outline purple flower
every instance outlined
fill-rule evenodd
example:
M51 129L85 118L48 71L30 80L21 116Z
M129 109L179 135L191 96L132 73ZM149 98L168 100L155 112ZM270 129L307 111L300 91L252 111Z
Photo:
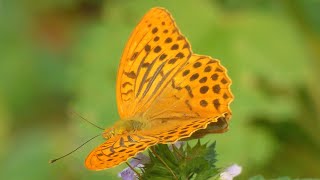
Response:
M122 180L136 180L137 178L135 172L129 167L126 168L118 174L118 177L122 178Z
M179 149L181 147L186 143L183 141L178 141L173 144L175 147ZM169 148L172 152L173 150L172 145L169 145Z
M230 166L224 170L225 171L221 173L220 176L220 180L233 180L233 178L237 176L241 173L242 169L242 167L236 164L234 164Z
M150 162L150 158L142 153L139 153L133 158L132 159L130 162L130 165L133 167L137 167L138 165L142 165L146 164Z
M132 167L133 168L137 168L144 167L144 164L146 164L150 162L150 158L142 153L138 153L130 162L130 164ZM136 180L138 179L136 173L129 167L126 168L118 174L118 177L122 178L122 180Z

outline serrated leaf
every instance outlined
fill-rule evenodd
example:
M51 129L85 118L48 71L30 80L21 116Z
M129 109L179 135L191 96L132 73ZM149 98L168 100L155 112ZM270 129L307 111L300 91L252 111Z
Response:
M172 173L168 169L163 163L162 161L164 161L168 167L172 170L179 180L181 179L205 180L218 174L218 168L215 167L216 157L215 147L215 143L209 144L208 143L202 144L198 141L192 148L189 144L186 144L185 148L182 147L178 148L174 146L170 149L168 145L158 145L153 147L153 151L157 154L156 155L149 149L149 154L151 162L144 167L142 177L144 179L155 179L159 178L166 179L172 179ZM161 162L160 157L162 160Z

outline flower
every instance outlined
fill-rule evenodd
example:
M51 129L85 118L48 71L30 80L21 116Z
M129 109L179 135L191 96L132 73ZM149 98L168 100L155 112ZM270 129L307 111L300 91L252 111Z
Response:
M185 143L184 141L178 141L173 144L176 148L180 149L178 148L182 147ZM172 152L173 150L173 149L171 145L169 145L169 148Z
M137 167L137 166L146 164L150 162L150 158L142 153L139 153L133 158L132 159L130 162L130 165L133 167Z
M144 167L144 164L146 164L150 162L150 158L142 153L138 153L130 162L131 167L134 168L138 167L136 168ZM118 172L118 177L122 178L122 180L137 180L137 174L129 167L127 167L119 173Z
M136 180L137 178L135 172L129 167L126 168L118 174L118 177L122 178L122 180Z
M220 179L223 180L232 180L232 179L240 174L242 170L242 167L236 164L234 164L230 166L224 170L225 171L220 174Z

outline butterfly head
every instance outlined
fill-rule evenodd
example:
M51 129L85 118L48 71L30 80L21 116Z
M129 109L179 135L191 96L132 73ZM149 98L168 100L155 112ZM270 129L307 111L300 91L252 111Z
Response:
M105 129L105 130L102 135L103 135L104 138L109 139L115 135L115 129L112 127L110 128Z
M115 127L108 128L104 131L103 136L104 138L109 139L113 137L114 136L124 134L129 131L124 127L122 126L113 126Z

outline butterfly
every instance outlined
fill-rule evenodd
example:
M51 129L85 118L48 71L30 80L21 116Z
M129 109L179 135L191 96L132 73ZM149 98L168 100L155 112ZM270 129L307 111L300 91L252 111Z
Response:
M116 89L117 104L120 120L115 123L113 127L105 129L103 135L107 140L94 149L85 160L85 166L92 170L102 170L116 166L148 148L157 144L166 144L173 143L179 140L185 140L199 138L211 133L222 133L228 129L228 123L231 117L231 111L229 105L234 98L230 90L231 80L228 76L225 68L220 64L219 60L207 56L194 54L188 41L181 33L171 15L166 9L157 7L148 11L131 34L123 53L118 71Z

